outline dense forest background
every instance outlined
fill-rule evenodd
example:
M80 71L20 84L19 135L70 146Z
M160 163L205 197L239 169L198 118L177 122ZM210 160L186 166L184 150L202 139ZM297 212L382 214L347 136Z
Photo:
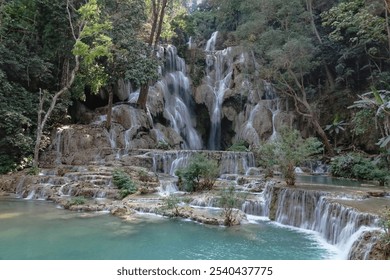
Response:
M324 144L328 155L332 156L358 150L371 158L376 155L385 162L389 154L390 130L390 0L384 0L213 0L195 1L173 0L88 0L0 0L0 173L31 165L38 131L43 131L37 149L43 149L49 142L50 130L55 126L76 122L73 112L78 102L86 101L91 94L103 94L111 97L119 80L130 81L134 87L140 87L145 89L150 82L157 79L159 61L152 53L158 43L173 43L188 63L194 63L192 53L187 49L189 40L202 48L215 30L220 31L219 47L241 46L249 51L259 66L257 73L247 73L272 83L280 95L290 99L296 112L311 123L314 128L313 135L319 137ZM54 97L55 103L52 113L44 124L44 116L50 109ZM198 71L193 71L193 83L197 80ZM142 109L146 98L138 102ZM109 97L106 102L98 105L104 106L111 102Z

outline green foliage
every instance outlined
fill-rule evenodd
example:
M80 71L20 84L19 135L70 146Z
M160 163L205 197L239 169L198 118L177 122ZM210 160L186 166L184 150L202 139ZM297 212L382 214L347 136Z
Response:
M69 207L75 205L83 205L88 201L82 196L78 197L75 197L70 200L67 205Z
M230 226L234 225L237 221L237 216L239 211L237 210L242 204L245 199L244 195L240 193L235 192L234 186L230 186L230 187L222 189L218 200L219 208L220 206L223 210L222 215L224 218L224 225L226 226Z
M368 132L372 131L373 127L372 124L372 120L375 119L375 115L371 110L367 109L361 109L355 114L352 120L353 128L353 134L357 136L362 135Z
M172 210L174 216L177 217L180 215L180 208L179 206L180 200L177 196L173 195L170 195L164 198L164 204L163 208L168 210Z
M276 140L270 147L266 147L265 156L274 157L277 163L280 167L283 175L288 185L295 185L295 167L312 156L323 151L322 144L317 138L311 137L303 139L298 131L290 128L284 127L279 130L279 136ZM272 159L263 159L263 161L268 161L270 165L272 163Z
M33 176L39 175L39 168L37 167L31 167L27 172L28 175L35 175Z
M273 172L274 166L279 163L278 162L275 153L275 144L272 142L267 142L262 144L259 148L257 152L258 152L259 162L260 166L264 168L266 173L265 176L268 177L273 177Z
M381 60L377 58L388 56L388 51L387 46L388 43L385 18L379 15L378 11L381 7L375 6L373 2L369 3L362 0L349 0L347 1L342 1L330 9L321 14L323 26L330 29L328 35L329 42L332 49L333 58L329 57L335 65L335 69L337 74L337 80L340 84L344 84L348 87L356 86L362 83L365 79L369 80L374 84L381 83L378 79L385 68L374 66Z
M363 180L376 180L382 183L382 184L389 180L389 172L385 168L381 167L374 161L364 157L360 154L354 153L351 153L336 157L332 160L331 167L331 171L332 175L338 177L351 178Z
M348 1L344 1L333 7L329 11L322 13L323 25L332 27L333 31L328 36L334 41L348 40L351 44L362 43L367 43L371 41L386 41L385 26L385 19L374 14L374 8L365 5L365 1L359 0L350 0Z
M121 170L115 170L112 175L114 185L118 187L121 199L122 198L123 198L131 194L132 194L136 193L138 189L136 185L128 174Z
M247 142L243 141L239 141L237 142L232 144L227 150L227 151L244 152L248 152L249 150L249 144Z
M200 191L210 189L214 186L215 181L219 174L217 162L213 160L207 159L204 155L200 154L196 154L191 158L187 167L180 169L176 170L176 174L179 178L179 187L183 187L185 191L192 192Z
M0 173L5 173L16 169L20 164L23 159L28 157L31 153L33 142L33 132L35 124L33 120L36 116L36 112L34 96L29 94L25 89L15 83L8 81L7 78L6 73L1 70L1 57L0 59L0 102L3 106L0 110Z
M328 125L327 124L324 130L325 131L326 131L331 135L333 136L334 141L334 145L335 149L337 145L337 136L341 133L339 132L345 131L345 126L348 125L344 120L339 120L339 116L337 115L336 115L332 123Z
M323 151L322 144L317 138L311 137L304 139L300 135L299 131L284 127L280 131L280 137L276 140L275 145L275 151L276 157L280 166L282 170L283 175L288 185L295 185L295 172L294 168L305 160L309 159L312 156L319 153Z
M160 140L158 143L156 148L158 149L165 150L169 150L170 148L170 146L167 142L163 141Z
M85 81L90 86L93 93L97 93L100 88L108 82L108 75L105 70L103 65L97 62L102 59L107 60L112 60L112 55L111 50L113 46L112 38L107 35L112 28L112 24L102 14L101 8L97 1L98 0L89 0L86 4L80 7L78 11L80 15L80 19L84 24L79 36L74 45L72 52L75 55L82 57L82 67L87 78Z
M373 89L373 90L364 94L359 96L360 99L354 102L355 103L348 108L358 108L363 116L372 114L374 117L373 121L375 122L377 128L382 135L382 137L377 144L382 148L386 148L390 150L390 100L390 91L384 90L379 90ZM364 123L362 120L358 119L360 121Z
M381 237L381 241L382 249L386 256L386 257L390 257L390 209L389 207L385 207L385 208L383 211L381 216L380 223L384 232Z

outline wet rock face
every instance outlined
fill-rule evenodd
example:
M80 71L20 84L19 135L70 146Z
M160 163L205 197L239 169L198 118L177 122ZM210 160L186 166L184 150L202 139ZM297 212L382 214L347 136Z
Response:
M386 253L384 244L382 244L381 239L382 232L378 231L367 231L362 234L354 243L351 248L350 252L347 259L354 260L387 260L389 256Z

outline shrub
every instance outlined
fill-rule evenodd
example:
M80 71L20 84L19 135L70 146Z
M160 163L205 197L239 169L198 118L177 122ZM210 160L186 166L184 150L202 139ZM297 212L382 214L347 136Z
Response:
M207 159L204 155L197 154L191 158L187 167L183 168L177 170L175 174L180 178L178 183L179 187L184 187L184 191L193 192L200 191L210 189L214 186L215 181L219 174L218 170L218 166L216 161Z
M245 199L243 196L243 194L235 192L235 190L233 186L228 187L230 188L225 188L221 190L219 201L218 200L219 206L223 209L222 214L223 218L224 216L224 225L226 226L230 226L234 225L237 221L237 216L239 211L237 210L242 204Z
M78 197L75 197L70 200L68 204L68 206L77 205L84 205L86 203L86 199L82 196Z
M173 215L176 217L178 217L180 214L180 208L179 206L180 200L177 196L173 195L170 195L164 198L164 209L172 210Z
M266 173L265 176L268 177L272 178L273 176L273 169L274 167L277 163L277 159L275 153L275 144L271 142L268 142L261 145L258 151L259 161L260 166L264 168Z
M138 177L140 181L147 182L151 181L151 179L148 173L149 172L147 172L144 170L139 170L138 173Z
M119 170L115 170L113 173L113 181L114 185L118 187L120 196L122 198L126 197L127 195L136 193L138 189L135 183L134 183L129 175L123 171Z
M303 139L300 134L299 131L285 127L282 127L279 132L279 135L275 142L262 145L259 151L260 157L260 164L267 169L268 175L272 175L272 167L276 164L280 166L284 178L288 185L295 185L295 167L312 156L322 151L322 143L313 137Z
M376 180L383 184L388 180L388 172L384 169L379 167L376 162L362 156L362 155L355 153L350 153L340 156L336 157L332 160L331 167L331 173L333 176L340 177L357 179L362 180Z
M380 223L384 231L384 232L381 237L381 241L382 249L387 257L389 257L390 255L390 208L386 207L385 206L385 210L383 211Z
M243 152L248 152L249 150L249 144L247 142L243 141L239 141L235 143L234 143L227 149L228 151Z
M171 148L169 144L167 142L163 141L160 140L158 143L156 148L162 150L169 150Z

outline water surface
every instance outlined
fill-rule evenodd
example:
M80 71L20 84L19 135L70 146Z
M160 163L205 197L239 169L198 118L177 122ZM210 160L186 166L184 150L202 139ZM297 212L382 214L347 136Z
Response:
M87 259L96 260L113 260L126 259L149 260L154 259L168 260L175 259L179 260L236 259L273 259L285 259L289 260L298 259L328 259L336 256L313 234L279 226L267 221L259 221L238 227L229 228L203 225L188 221L167 219L150 215L141 215L133 221L127 222L107 214L101 214L77 213L59 209L52 203L41 201L11 200L0 199L0 259L17 260L25 259L34 260L46 259L79 260Z

